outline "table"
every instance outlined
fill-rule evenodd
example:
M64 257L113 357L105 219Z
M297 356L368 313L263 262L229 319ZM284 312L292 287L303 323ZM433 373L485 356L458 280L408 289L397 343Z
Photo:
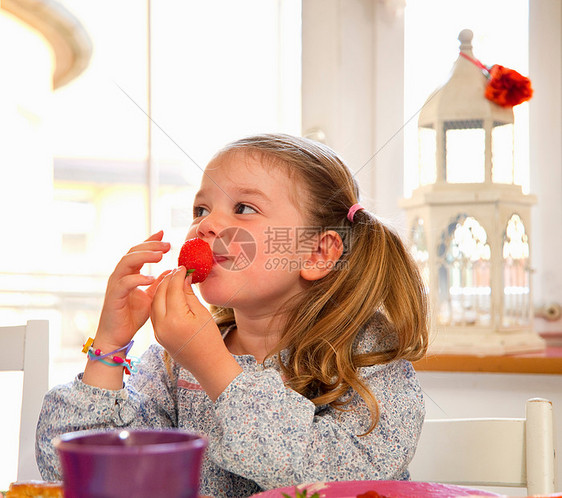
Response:
M306 498L311 497L316 491L321 498L354 498L370 491L375 491L381 498L402 497L422 497L449 498L467 496L503 496L497 494L472 488L444 484L408 481L338 481L340 482L316 483L296 487L301 490L307 489ZM284 492L291 497L295 497L296 488L292 486L264 492L254 495L257 498L282 498Z

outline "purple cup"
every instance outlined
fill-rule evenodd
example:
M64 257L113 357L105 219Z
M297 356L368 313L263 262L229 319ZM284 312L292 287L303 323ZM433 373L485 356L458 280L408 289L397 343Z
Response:
M124 429L105 431L82 431L63 434L55 439L54 444L60 458L65 495L65 498L145 498L165 497L170 498L194 498L198 496L201 465L204 451L207 445L206 437L176 429L155 430L151 429Z

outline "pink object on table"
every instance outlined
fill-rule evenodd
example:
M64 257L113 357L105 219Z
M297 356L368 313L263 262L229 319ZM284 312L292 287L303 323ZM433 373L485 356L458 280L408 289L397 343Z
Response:
M385 498L406 497L424 497L449 498L467 496L503 496L493 493L461 486L432 483L408 481L337 481L339 482L317 483L299 486L299 490L307 489L307 498L317 492L321 498L356 498L358 494L374 491ZM295 486L266 491L253 496L257 498L283 498L283 492L294 498L295 494Z
M57 438L54 443L61 461L65 498L113 497L118 498L153 498L159 496L170 498L194 498L198 497L201 462L208 441L199 435L176 429L153 430L147 429L125 429L105 431L84 431L64 434Z

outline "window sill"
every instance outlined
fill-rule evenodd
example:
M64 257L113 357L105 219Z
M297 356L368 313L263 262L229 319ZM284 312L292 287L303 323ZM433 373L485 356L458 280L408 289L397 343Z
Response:
M544 352L512 355L494 356L456 355L449 354L439 355L429 355L414 363L414 368L418 371L476 372L499 373L557 374L562 376L562 347L552 347L548 346Z

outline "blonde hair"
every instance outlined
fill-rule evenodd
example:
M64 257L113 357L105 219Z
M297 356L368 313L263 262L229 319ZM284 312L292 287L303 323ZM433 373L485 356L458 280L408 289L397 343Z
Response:
M305 192L304 213L311 226L338 231L342 237L345 249L337 268L321 279L314 282L281 310L286 318L281 340L270 356L287 349L288 357L279 363L289 386L318 405L329 404L339 409L345 404L342 400L352 389L365 400L372 416L371 431L378 421L379 413L375 397L358 373L358 368L403 359L418 360L426 353L428 338L427 309L425 289L417 267L398 235L365 210L356 211L352 224L346 219L349 208L358 201L359 189L349 169L337 155L325 145L303 138L280 134L247 137L227 145L216 156L240 151L256 155L271 166L284 168L290 177L298 179ZM390 350L361 353L354 352L354 344L358 335L377 312L383 314L396 337L396 346ZM233 309L212 307L216 322L221 328L235 323Z

